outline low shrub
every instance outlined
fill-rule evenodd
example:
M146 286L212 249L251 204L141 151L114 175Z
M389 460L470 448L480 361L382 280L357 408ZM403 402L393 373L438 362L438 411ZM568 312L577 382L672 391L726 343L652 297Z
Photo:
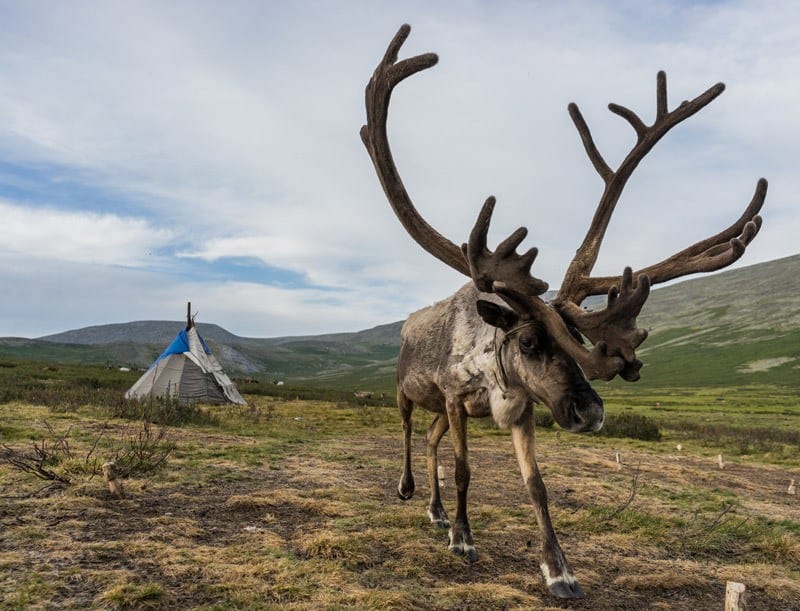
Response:
M377 392L371 393L357 393L352 391L331 389L277 385L271 383L237 379L236 383L241 393L272 397L279 400L309 400L324 401L337 404L346 404L348 408L354 406L383 407L396 407L396 398L394 393Z
M21 449L0 444L0 463L6 463L14 469L60 485L67 485L80 481L87 481L100 473L102 464L107 461L113 461L119 469L119 475L126 477L151 473L163 467L175 448L175 444L165 426L155 430L148 420L144 419L133 430L129 425L120 433L118 439L108 439L105 424L86 451L78 448L86 445L79 440L84 434L71 428L60 434L44 420L46 432L38 439L32 440L28 449Z
M179 426L185 424L218 424L220 418L197 403L180 404L177 399L169 397L150 397L142 400L134 399L126 399L122 396L116 396L99 404L103 412L107 416L132 420L143 420L162 425Z
M541 408L534 408L534 420L536 428L546 428L548 429L554 427L555 421L549 409L543 407Z
M800 430L753 426L740 426L716 423L697 422L686 420L679 420L669 425L669 429L679 431L682 436L730 446L736 453L744 455L756 452L764 453L778 451L784 445L800 450Z
M604 436L619 438L628 438L649 441L659 441L661 438L661 432L657 422L652 419L642 415L630 413L616 414L608 414L607 412L603 428L596 434Z

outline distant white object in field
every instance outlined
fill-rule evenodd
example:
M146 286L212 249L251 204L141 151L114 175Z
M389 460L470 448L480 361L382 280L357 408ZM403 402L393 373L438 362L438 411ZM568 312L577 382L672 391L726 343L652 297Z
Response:
M119 371L124 372L128 372L132 370L128 367L119 367Z
M682 444L678 443L676 447L677 450L680 451L682 450Z
M617 468L618 470L622 468L621 457L620 453L618 450L615 454L615 459L617 464Z
M724 462L722 454L718 454L717 456L717 460L719 468L722 469L725 467L725 462Z
M796 490L795 479L791 479L787 490L787 493L791 495L795 495L796 494Z
M445 471L443 466L439 464L437 471L440 489L445 487Z

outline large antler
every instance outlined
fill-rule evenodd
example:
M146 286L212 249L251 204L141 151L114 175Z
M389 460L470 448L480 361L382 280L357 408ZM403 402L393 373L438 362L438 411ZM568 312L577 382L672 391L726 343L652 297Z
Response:
M539 295L548 289L546 282L530 276L530 269L538 251L534 247L523 255L516 254L515 250L527 234L526 228L520 228L500 244L493 254L486 246L486 235L495 203L494 196L487 199L474 226L480 231L473 230L472 251L468 254L469 246L465 244L460 248L431 227L417 211L403 184L395 164L388 141L386 125L391 94L395 86L410 76L435 65L438 60L437 54L427 53L397 62L398 53L410 32L410 26L406 24L401 27L389 45L383 59L377 67L366 88L367 124L362 127L360 134L374 165L386 195L395 213L411 237L426 250L451 267L472 278L480 290L490 292L494 281L506 282L522 288L531 295Z
M667 131L703 108L724 91L724 85L719 83L691 101L685 101L672 111L667 110L666 75L659 71L657 81L657 110L655 122L649 127L630 109L611 103L608 108L629 122L637 133L637 142L616 171L612 170L602 157L577 106L570 103L569 110L591 162L605 183L605 189L587 234L569 267L557 296L550 306L537 297L547 290L547 284L529 273L538 251L535 247L520 255L515 251L527 235L527 229L521 227L500 243L494 253L487 248L487 235L495 203L494 197L488 197L480 212L468 242L460 248L432 228L416 210L397 171L388 142L386 125L392 89L403 80L436 64L439 58L431 52L397 62L399 51L410 32L410 26L403 25L393 39L366 88L367 124L361 128L361 137L369 153L391 206L410 236L426 250L451 267L470 277L481 291L496 293L521 313L534 313L546 326L551 335L582 367L587 377L607 380L619 375L628 380L638 380L641 362L636 359L635 350L647 336L647 332L636 327L636 318L649 294L650 285L693 273L713 271L731 264L740 257L761 226L760 210L765 200L767 181L760 179L751 203L735 223L720 233L685 249L663 261L635 273L627 267L621 277L590 277L612 214L627 181L639 163ZM607 308L596 312L583 311L580 304L588 295L608 294ZM590 351L574 337L567 325L574 326L595 345Z
M693 115L720 95L725 87L723 83L716 84L691 101L685 101L672 111L667 110L666 74L661 70L657 76L657 108L654 123L648 127L631 109L615 104L609 104L609 110L627 120L637 134L637 142L616 171L612 170L602 157L578 108L573 102L568 109L593 166L605 183L605 189L587 234L570 265L553 305L565 319L594 343L605 342L610 354L622 356L626 364L621 374L625 379L636 380L641 363L635 359L635 349L647 337L647 331L636 328L635 320L649 294L650 285L670 280L688 274L718 270L739 259L760 228L762 220L758 214L766 197L767 181L761 177L750 203L740 218L728 228L677 253L661 262L636 272L627 267L621 277L590 277L612 214L627 181L639 163L653 147L671 128ZM608 293L607 309L588 313L579 306L588 295L598 295Z

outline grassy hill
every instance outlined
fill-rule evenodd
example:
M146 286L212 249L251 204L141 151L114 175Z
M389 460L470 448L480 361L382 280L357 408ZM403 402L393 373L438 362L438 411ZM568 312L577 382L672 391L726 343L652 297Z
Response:
M653 291L639 319L640 325L650 330L650 335L638 353L645 363L641 384L653 386L669 386L678 383L684 386L747 384L777 384L800 388L800 255L691 280Z
M800 255L698 278L653 290L638 322L651 333L638 352L645 362L640 385L650 387L773 384L800 389ZM401 321L358 332L262 339L239 337L216 325L199 323L197 328L229 373L308 386L393 392L394 366L400 343ZM177 321L139 321L127 323L89 327L36 339L0 338L0 356L78 364L102 364L147 367L185 324Z
M360 388L391 393L394 381L394 366L400 343L401 321L358 332L272 338L253 338L239 337L214 324L198 323L196 327L229 374L272 380L283 380L289 383L336 388ZM147 368L185 324L177 321L138 321L128 323L94 326L35 339L17 338L0 338L0 356L70 364L123 366Z

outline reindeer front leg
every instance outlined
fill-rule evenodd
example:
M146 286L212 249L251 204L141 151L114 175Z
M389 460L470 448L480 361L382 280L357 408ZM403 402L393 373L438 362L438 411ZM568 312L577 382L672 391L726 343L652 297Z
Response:
M586 596L571 571L559 544L549 516L547 493L535 459L535 442L533 408L528 406L518 422L511 426L512 438L523 479L532 499L542 540L542 562L540 566L550 593L561 598L580 598Z
M446 406L447 416L451 431L451 436L455 457L455 477L457 493L456 518L449 531L449 548L452 552L465 557L470 563L475 562L477 558L467 514L467 492L470 480L470 469L468 459L466 422L467 417L464 405L461 401L454 401L448 400Z

